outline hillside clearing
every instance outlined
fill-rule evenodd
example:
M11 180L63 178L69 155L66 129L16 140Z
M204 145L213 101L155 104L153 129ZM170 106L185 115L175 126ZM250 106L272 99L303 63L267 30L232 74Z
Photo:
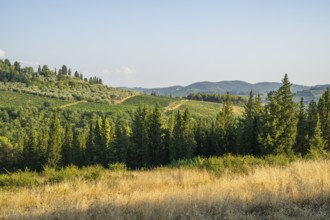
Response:
M166 108L165 106L164 112L169 112L179 108L185 103L189 101L187 100L182 100L178 102L174 102L170 103Z
M326 219L330 214L330 161L325 159L320 161L303 161L295 162L286 167L259 167L245 175L233 174L224 174L219 177L210 172L201 170L179 169L163 169L148 171L106 172L98 181L87 181L80 178L51 185L47 184L39 187L24 188L9 190L1 190L0 197L0 218L9 219L226 219Z

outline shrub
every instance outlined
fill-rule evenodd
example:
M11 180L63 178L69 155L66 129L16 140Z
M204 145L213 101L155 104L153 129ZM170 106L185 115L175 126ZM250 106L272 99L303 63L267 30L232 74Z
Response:
M124 172L128 169L127 168L125 163L114 163L107 165L109 166L109 170L115 172Z

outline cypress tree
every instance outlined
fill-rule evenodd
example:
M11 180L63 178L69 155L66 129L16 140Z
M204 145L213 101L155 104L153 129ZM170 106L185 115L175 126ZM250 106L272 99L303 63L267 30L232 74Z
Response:
M103 128L102 141L102 145L101 152L103 156L102 155L101 161L104 167L105 166L106 166L108 162L110 157L109 155L110 151L111 133L111 126L109 120L106 118L104 118L103 121Z
M53 120L52 118L49 134L49 141L47 151L47 165L51 167L58 167L61 159L61 154L62 140L61 135L62 137L62 127L61 127L59 114L57 111L55 114L54 112Z
M62 162L63 166L66 166L72 163L73 161L73 156L77 156L72 154L73 152L73 133L72 126L70 122L68 122L65 127L64 144L63 142L62 151Z

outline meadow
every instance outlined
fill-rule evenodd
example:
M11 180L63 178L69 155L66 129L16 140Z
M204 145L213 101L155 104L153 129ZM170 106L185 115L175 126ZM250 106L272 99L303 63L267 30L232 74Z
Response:
M257 160L247 158L240 163L233 164L233 157L219 159L218 163L223 165L224 169L219 170L202 167L187 166L188 162L150 170L128 171L120 164L111 165L109 170L99 167L91 167L80 169L70 167L57 171L48 167L43 173L23 172L0 176L0 218L7 219L326 219L330 214L330 161L326 159L313 160L304 160L300 159L292 162L285 162L281 159ZM207 162L202 159L198 159L202 164ZM10 184L4 185L8 180Z

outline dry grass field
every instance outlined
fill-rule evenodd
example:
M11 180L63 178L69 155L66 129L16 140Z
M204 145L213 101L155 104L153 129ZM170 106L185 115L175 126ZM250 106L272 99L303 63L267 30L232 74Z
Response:
M53 184L46 184L41 186L5 189L0 189L0 219L160 219L296 219L330 219L330 160L320 160L318 161L296 161L285 167L261 167L253 169L244 174L228 174L215 175L214 173L200 170L178 169L171 169L167 168L148 171L106 172L96 181L89 181L77 178Z

